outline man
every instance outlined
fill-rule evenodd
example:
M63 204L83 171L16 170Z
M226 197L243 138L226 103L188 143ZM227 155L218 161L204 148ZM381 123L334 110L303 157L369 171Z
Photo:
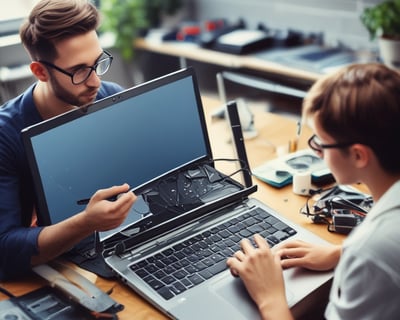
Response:
M0 278L4 279L18 276L29 271L32 265L44 263L69 250L76 244L94 232L107 230L117 227L122 223L136 199L132 192L128 192L129 186L125 184L97 191L83 211L57 224L43 227L31 226L35 216L35 205L33 184L22 142L20 133L23 128L88 104L121 90L121 86L108 82L102 82L100 78L111 66L112 56L101 48L96 31L99 24L99 13L93 5L86 0L41 0L32 10L26 22L21 26L20 33L22 42L31 57L30 69L38 81L19 96L5 104L0 111ZM105 200L117 194L122 194L115 202Z
M375 204L365 219L349 236L341 246L318 246L300 241L289 241L271 250L261 236L255 236L256 248L247 240L241 241L242 250L235 253L227 262L233 275L240 276L258 307L263 319L293 319L286 302L282 272L282 268L302 267L314 270L327 270L335 268L334 279L327 308L325 314L326 319L397 319L400 314L400 239L398 230L400 223L400 139L400 73L381 64L356 64L344 68L317 81L310 90L303 104L303 116L310 120L315 133L309 140L309 145L318 155L324 159L339 184L351 184L361 182L369 188Z

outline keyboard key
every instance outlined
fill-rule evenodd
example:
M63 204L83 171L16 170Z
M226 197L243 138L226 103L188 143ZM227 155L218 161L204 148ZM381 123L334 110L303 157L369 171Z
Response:
M165 267L166 265L166 264L159 260L156 260L154 264L156 267L160 269Z
M158 271L158 268L154 265L152 264L150 264L144 267L144 269L150 274L154 273L154 272Z
M194 286L193 285L186 277L185 279L181 279L180 281L182 285L183 284L186 288L190 288Z
M218 235L222 238L228 238L232 233L227 230L222 230L218 232Z
M205 250L201 250L199 253L199 255L201 258L205 258L211 255L212 254L214 253L212 251L208 249L203 249Z
M195 268L199 271L204 269L207 268L207 265L201 261L197 262L194 265Z
M204 249L208 248L208 245L206 241L202 240L198 243L200 245L198 246L202 249Z
M274 244L278 244L280 242L279 239L272 235L270 235L267 237L267 241L272 243Z
M166 265L170 265L173 264L173 263L178 261L178 259L177 258L173 256L169 256L169 257L163 259L160 261Z
M178 270L178 271L173 273L172 276L176 278L177 279L182 279L184 278L189 274L183 270Z
M250 226L246 229L249 230L252 234L253 232L253 234L262 232L264 229L259 225L254 225Z
M285 229L285 233L286 232L291 236L295 235L297 232L297 231L292 228L288 227Z
M287 225L280 221L278 222L274 224L273 223L273 227L274 227L279 230L284 230L287 226Z
M176 281L176 280L173 276L169 275L168 275L161 279L162 282L168 285Z
M163 297L167 300L227 269L226 259L240 249L240 241L244 238L248 238L254 245L253 234L258 233L265 238L271 247L291 236L296 234L296 230L287 225L261 208L256 208L250 211L203 232L169 248L131 266L132 270L152 287Z
M227 269L228 268L226 263L225 259L222 261L220 261L209 268L207 270L211 272L211 273L215 275Z
M175 271L177 270L171 265L172 266L167 266L162 270L168 274L170 274L174 272Z
M289 236L286 232L279 230L276 232L275 232L273 236L280 240L281 241L282 241L289 237Z
M160 279L168 275L162 270L159 270L153 274L155 278Z
M174 283L170 286L170 290L176 294L177 295L185 291L186 289L186 287L180 282L178 281Z
M203 282L204 280L200 275L196 274L193 275L188 277L189 280L195 285L197 285Z
M173 255L174 250L171 248L169 248L165 250L162 252L165 256L169 257L167 256L170 256L172 253Z
M192 265L187 265L189 266L185 267L185 272L186 270L189 274L193 274L197 272L199 270Z
M235 250L234 252L231 248L227 248L223 250L222 249L221 254L226 258L230 257L234 254Z
M236 233L240 231L240 229L235 225L233 225L229 227L228 230L232 233Z
M142 269L138 269L135 271L138 276L142 278L143 278L149 275L149 274L146 270Z
M224 259L224 258L221 254L217 253L218 254L214 254L209 257L216 262L218 262Z
M246 229L242 230L239 232L239 233L242 238L246 238L250 237L253 233Z
M168 300L174 297L174 295L169 288L164 286L164 287L159 288L157 291L164 299Z
M198 273L205 279L208 279L212 277L214 274L207 269L203 270Z
M153 289L157 290L165 285L160 281L151 276L149 276L143 279L143 280L150 285Z
M226 249L227 248L228 248L233 246L237 243L231 240L233 239L230 238L225 240L224 239L223 243Z
M252 217L251 217L247 219L243 222L247 227L254 225L256 222L257 224L257 220Z
M196 254L191 254L188 258L187 256L188 261L192 262L192 263L196 262L200 260L200 257Z

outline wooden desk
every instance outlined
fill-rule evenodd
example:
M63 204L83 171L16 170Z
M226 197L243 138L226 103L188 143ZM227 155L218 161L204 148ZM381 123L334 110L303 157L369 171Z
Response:
M142 38L140 38L134 41L134 48L148 51L177 57L181 59L181 65L183 68L186 64L186 59L189 59L209 64L213 64L231 69L247 69L266 73L275 74L284 77L288 77L312 83L322 75L317 73L287 66L285 65L262 59L252 55L235 55L202 48L193 43L168 41L163 42L147 41Z
M246 141L247 152L251 166L259 165L263 162L276 156L274 146L285 145L296 131L296 124L294 120L268 113L254 110L255 114L255 125L260 135L255 139ZM276 189L254 178L254 183L258 183L258 191L253 195L268 204L293 221L314 232L323 238L333 243L340 243L344 237L340 235L329 233L325 226L313 224L309 219L298 212L305 202L305 197L294 195L289 186L282 189ZM160 320L168 318L136 294L122 282L103 279L85 271L81 271L102 290L107 291L113 288L111 297L126 307L118 315L121 320L142 319L149 319ZM223 120L212 121L210 115L213 109L220 107L220 101L204 97L203 102L208 123L210 137L215 158L224 157L233 157L233 150L232 145L228 143L230 132L227 123ZM27 293L46 284L43 280L36 277L31 277L12 282L4 282L0 285L17 296ZM305 147L309 133L305 129L300 141L300 148ZM225 166L221 163L216 163L223 166L222 170L231 170L229 166ZM4 295L0 294L0 299L6 299Z

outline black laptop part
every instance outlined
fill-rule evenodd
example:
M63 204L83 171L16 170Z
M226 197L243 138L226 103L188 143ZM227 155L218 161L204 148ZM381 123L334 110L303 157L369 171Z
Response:
M235 180L223 174L208 164L196 165L196 169L190 168L171 174L148 185L146 190L139 195L148 206L148 213L142 219L129 225L113 235L104 242L104 256L123 253L129 251L155 237L159 237L185 225L217 215L219 210L234 203L243 201L247 196L257 190L257 185L245 188ZM206 172L212 173L215 180L210 180L208 176L200 176ZM197 177L187 177L195 173Z
M187 69L132 88L97 102L85 108L81 108L24 129L22 135L31 167L37 195L39 224L46 225L56 223L82 210L82 206L76 202L81 199L89 197L98 189L126 182L133 188L138 188L173 171L196 162L212 159L202 106L193 70ZM192 108L193 103L198 107Z
M127 234L118 232L129 226L131 233L136 225L140 231L129 235L129 247L150 237L210 213L216 208L245 197L256 190L256 186L247 188L225 175L220 181L231 188L234 193L218 190L222 200L217 198L194 202L193 199L180 198L180 210L156 208L160 203L161 195L165 196L165 184L175 175L182 175L179 184L201 167L204 174L215 169L206 124L194 69L187 68L150 81L96 102L86 107L77 109L27 128L21 131L33 177L38 207L38 221L40 225L47 225L59 222L81 211L84 207L78 201L90 197L96 190L127 182L140 197L122 227L108 233L106 238L116 234L116 239ZM148 208L160 214L143 214Z

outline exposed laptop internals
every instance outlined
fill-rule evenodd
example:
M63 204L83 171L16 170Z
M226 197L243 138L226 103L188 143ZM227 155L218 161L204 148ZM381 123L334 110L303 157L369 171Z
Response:
M244 186L229 175L216 170L214 164L219 159L213 159L199 91L194 69L184 69L148 82L97 102L87 107L75 110L26 129L22 133L34 179L38 202L38 222L43 225L54 223L82 210L80 200L88 197L98 189L128 181L139 199L132 209L124 225L101 236L104 258L107 264L121 280L171 318L186 319L258 319L258 313L240 280L232 277L226 267L226 258L239 248L239 239L258 233L264 236L272 246L289 238L296 238L317 243L325 243L322 239L285 219L261 202L249 197L256 189L255 185ZM284 271L288 303L292 307L331 279L332 273L318 273L297 269Z

